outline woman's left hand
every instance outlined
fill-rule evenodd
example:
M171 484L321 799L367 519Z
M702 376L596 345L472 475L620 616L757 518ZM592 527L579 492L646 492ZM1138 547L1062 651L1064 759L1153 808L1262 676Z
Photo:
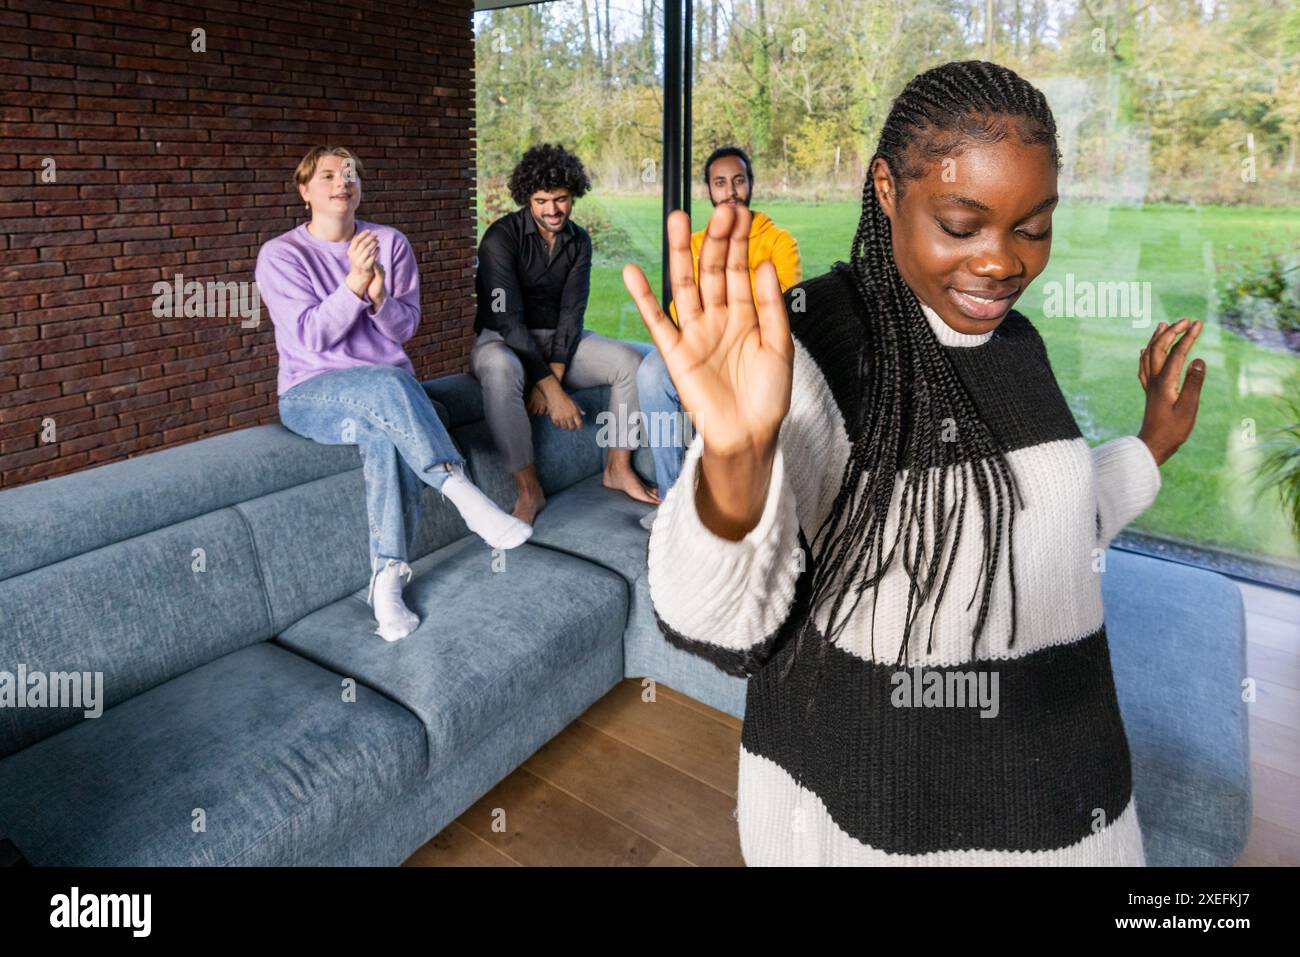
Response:
M1205 362L1198 358L1188 367L1186 379L1182 380L1182 372L1187 355L1203 328L1202 320L1191 323L1185 318L1170 326L1160 322L1141 354L1139 362L1139 379L1147 395L1143 424L1138 436L1146 443L1158 465L1162 465L1187 440L1194 426L1206 370Z
M376 261L373 266L373 276L367 288L367 294L373 305L373 311L377 312L382 305L386 295L385 284L385 274L382 266Z

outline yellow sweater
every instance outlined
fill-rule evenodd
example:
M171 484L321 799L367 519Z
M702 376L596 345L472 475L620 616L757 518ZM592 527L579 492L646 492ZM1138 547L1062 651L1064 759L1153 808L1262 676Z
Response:
M757 295L754 281L756 268L764 259L771 259L776 269L780 287L783 292L801 281L802 271L800 256L796 242L789 232L776 226L767 214L755 211L753 215L748 250L751 289L756 301ZM699 257L706 231L702 229L692 234L691 245L696 283L699 283ZM678 322L674 303L670 303L670 314L674 323Z

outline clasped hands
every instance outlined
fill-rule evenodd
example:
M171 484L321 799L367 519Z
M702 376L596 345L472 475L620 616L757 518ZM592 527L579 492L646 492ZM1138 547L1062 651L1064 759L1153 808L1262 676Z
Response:
M345 280L350 289L360 298L368 298L372 304L372 311L377 312L382 305L386 296L384 268L377 262L379 243L377 234L370 229L358 231L351 240L347 251L350 265L350 270Z
M527 412L531 415L549 415L554 425L560 428L573 429L581 429L585 413L572 399L561 385L566 368L563 363L551 362L549 366L553 374L535 383L530 390L526 402Z

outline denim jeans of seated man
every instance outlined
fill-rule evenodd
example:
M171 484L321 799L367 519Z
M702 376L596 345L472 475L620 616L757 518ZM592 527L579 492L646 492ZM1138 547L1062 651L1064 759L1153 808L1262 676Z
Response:
M662 502L677 479L693 434L685 415L677 391L659 351L655 349L649 352L641 362L637 372L637 390L643 419L642 428L643 443L651 447L659 496Z
M295 433L324 444L356 444L362 456L373 576L387 558L408 562L409 548L419 526L421 482L440 489L450 473L448 467L465 463L420 383L405 369L381 364L321 372L287 390L278 400L281 423Z

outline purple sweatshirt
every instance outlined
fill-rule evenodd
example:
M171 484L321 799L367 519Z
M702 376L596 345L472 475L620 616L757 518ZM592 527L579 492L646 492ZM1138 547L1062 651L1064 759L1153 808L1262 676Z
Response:
M349 241L331 242L312 237L304 224L265 243L259 252L255 273L260 298L271 314L279 357L278 394L282 395L295 385L321 372L367 365L392 365L415 371L402 346L412 337L420 321L419 275L414 253L402 232L390 227L356 220L356 231L370 229L379 236L378 262L385 272L385 299L378 312L372 312L369 298L358 298L344 281L350 269L347 253Z

